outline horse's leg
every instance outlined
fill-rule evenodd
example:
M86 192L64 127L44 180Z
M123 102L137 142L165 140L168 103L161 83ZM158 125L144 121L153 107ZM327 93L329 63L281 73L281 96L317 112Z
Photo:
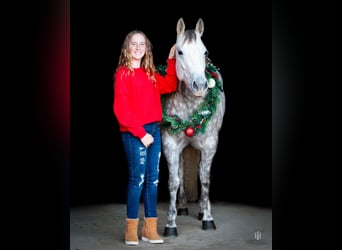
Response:
M179 178L179 185L178 198L179 206L177 210L177 215L188 215L187 200L184 184L184 160L183 153L181 153L180 156L179 168L178 172Z
M164 144L164 154L168 165L169 173L169 177L168 184L169 188L170 196L169 206L167 214L168 218L168 222L165 227L164 232L164 236L170 237L174 237L178 236L176 222L175 222L177 214L176 206L177 198L177 192L179 188L179 184L180 182L178 174L179 166L179 161L180 152L176 145L173 146L168 144L167 148Z
M210 177L210 172L211 166L213 159L216 150L210 149L209 147L201 151L202 155L201 160L199 166L199 175L201 186L201 194L199 203L200 209L199 215L199 219L202 220L202 229L205 230L215 230L216 228L213 217L212 218L211 211L211 206L209 197Z

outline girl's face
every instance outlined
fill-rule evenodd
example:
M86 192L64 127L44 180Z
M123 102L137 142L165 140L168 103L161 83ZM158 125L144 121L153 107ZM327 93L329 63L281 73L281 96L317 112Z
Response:
M138 33L133 35L129 44L129 52L133 59L133 60L137 61L141 61L141 60L145 54L146 50L146 42L144 36Z

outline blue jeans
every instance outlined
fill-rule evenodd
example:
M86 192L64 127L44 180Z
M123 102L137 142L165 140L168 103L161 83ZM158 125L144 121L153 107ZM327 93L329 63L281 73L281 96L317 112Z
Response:
M127 192L127 218L132 219L138 218L141 196L143 197L145 218L152 217L157 217L157 196L159 177L159 165L161 153L161 140L160 129L158 123L151 123L144 126L146 132L151 134L154 138L154 142L147 148L141 143L140 139L127 132L122 132L122 140L128 164L129 171L129 176Z

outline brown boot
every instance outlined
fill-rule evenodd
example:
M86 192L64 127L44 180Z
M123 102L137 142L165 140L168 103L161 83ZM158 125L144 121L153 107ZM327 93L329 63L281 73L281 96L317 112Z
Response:
M142 229L142 239L143 241L147 241L150 243L164 243L164 240L159 237L157 230L157 218L153 217L155 218L145 218L144 221Z
M138 227L139 219L126 219L126 224L125 239L125 243L128 245L137 245L139 244L138 235Z

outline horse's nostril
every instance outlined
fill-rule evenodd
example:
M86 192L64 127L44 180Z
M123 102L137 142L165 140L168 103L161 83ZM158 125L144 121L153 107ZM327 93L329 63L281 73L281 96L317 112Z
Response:
M207 81L203 82L201 82L198 84L195 80L194 82L193 80L192 85L193 90L197 91L207 89L208 87L208 83Z
M195 80L194 82L193 80L192 86L195 91L198 91L199 89L198 85Z

